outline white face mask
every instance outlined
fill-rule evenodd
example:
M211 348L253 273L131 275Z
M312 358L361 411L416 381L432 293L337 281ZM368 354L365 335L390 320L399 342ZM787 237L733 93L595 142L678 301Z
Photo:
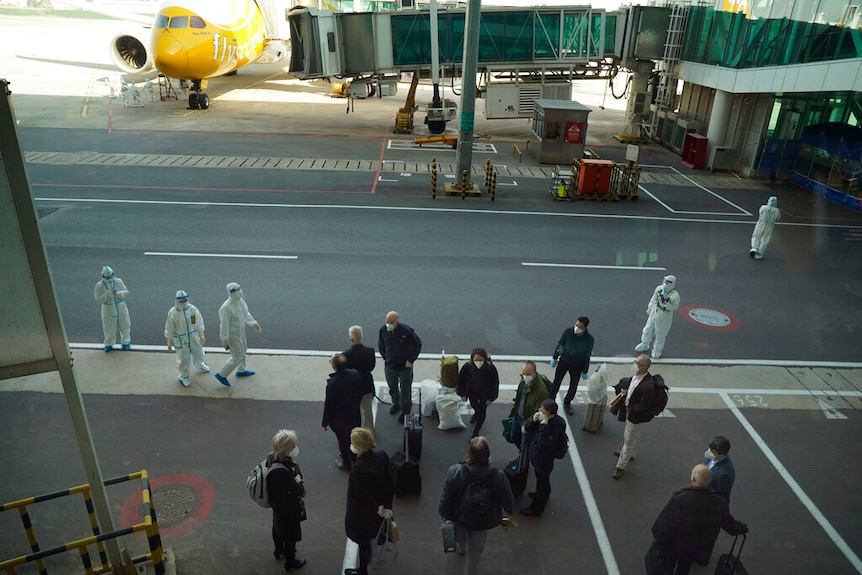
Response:
M359 452L356 447L352 444L350 444L349 448L352 453L358 455L359 453Z
M289 452L289 457L293 458L297 457L297 456L299 452L299 447L297 446L296 445L290 453Z
M549 416L540 411L538 412L539 416L539 420L540 424L542 424L547 425L549 421Z
M394 331L395 327L395 325L391 323L386 323L386 329L389 333L390 332Z
M704 454L704 458L708 460L710 460L714 459L714 456L711 450L707 449Z
M185 301L178 301L176 304L176 308L179 310L183 310L187 308L188 306L188 302L187 300Z
M230 293L230 299L234 300L238 300L242 298L242 291L241 289Z
M574 333L576 334L580 334L584 332L585 331L578 326L575 326L574 329Z
M633 363L631 366L633 373L638 373L639 369L637 363Z
M485 363L484 361L474 361L474 364L477 369L481 369Z
M533 379L534 376L532 375L522 375L525 384L529 384Z

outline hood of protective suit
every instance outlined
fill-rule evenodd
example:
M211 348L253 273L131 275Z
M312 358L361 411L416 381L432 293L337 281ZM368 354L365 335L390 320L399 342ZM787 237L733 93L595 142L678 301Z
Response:
M676 279L675 275L668 275L663 278L663 282L669 282L674 287L675 287Z
M110 267L106 265L102 268L101 274L103 278L108 279L109 279L114 276L114 272L111 267Z
M768 200L767 205L772 208L777 207L777 197L775 196L770 196Z
M228 292L231 299L237 300L242 298L242 290L240 285L236 282L232 282L227 284L226 289Z

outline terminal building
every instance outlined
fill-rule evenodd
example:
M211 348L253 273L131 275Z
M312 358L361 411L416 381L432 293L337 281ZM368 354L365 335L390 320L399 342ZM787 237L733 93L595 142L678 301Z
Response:
M621 127L620 141L655 141L691 159L694 168L727 169L746 177L786 178L861 212L859 180L862 163L862 17L858 0L698 0L661 3L657 6L624 6L612 12L585 6L512 8L482 7L478 70L480 74L479 88L488 118L531 117L535 99L569 99L571 81L589 78L610 79L622 69L632 73L626 125ZM431 63L430 18L427 5L402 0L395 11L345 12L299 7L288 14L292 41L291 72L301 78L350 76L385 84L403 72L428 72ZM440 65L449 76L459 75L463 49L465 9L444 5L438 16Z

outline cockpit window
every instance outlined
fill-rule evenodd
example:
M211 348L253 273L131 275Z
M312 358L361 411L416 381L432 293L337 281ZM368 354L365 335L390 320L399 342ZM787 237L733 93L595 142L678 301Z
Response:
M157 18L156 22L155 27L159 29L167 28L169 20L168 16L161 14Z
M191 16L190 19L189 24L191 28L202 29L206 27L205 21L201 17L197 16Z
M176 16L171 18L169 26L172 29L177 29L186 28L188 25L188 16Z

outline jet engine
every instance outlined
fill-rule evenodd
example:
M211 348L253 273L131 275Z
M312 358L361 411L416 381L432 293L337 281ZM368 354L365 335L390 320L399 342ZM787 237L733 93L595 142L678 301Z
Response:
M146 47L144 42L132 33L123 33L114 37L110 45L110 53L113 61L124 73L138 73L145 74L155 69L151 56Z

